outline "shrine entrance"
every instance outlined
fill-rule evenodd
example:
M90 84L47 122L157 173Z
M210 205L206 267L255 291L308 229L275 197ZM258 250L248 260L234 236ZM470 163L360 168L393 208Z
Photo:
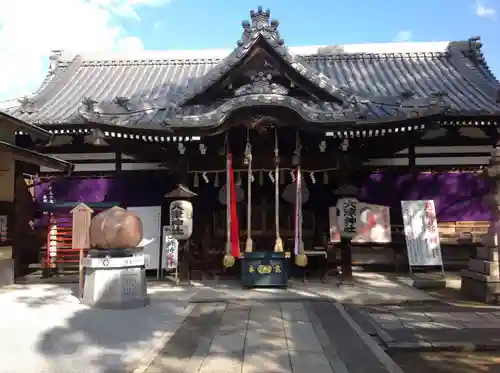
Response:
M282 250L294 254L297 237L302 241L304 249L310 251L315 250L326 252L328 228L328 207L335 202L335 197L331 192L331 185L335 183L338 167L338 151L331 150L327 153L326 148L317 135L299 131L292 127L280 126L276 119L267 117L263 120L256 120L249 125L233 127L204 144L207 150L204 159L196 159L197 169L191 171L192 183L197 189L198 195L194 208L194 226L192 252L192 272L194 277L206 277L210 278L223 276L240 277L238 259L234 268L224 269L222 265L231 228L231 208L227 206L228 194L226 187L228 170L223 159L229 154L234 180L234 198L238 230L239 253L247 252L250 239L252 251L271 252L276 250L277 241L281 240ZM300 179L300 200L296 199L298 179ZM301 223L298 227L297 216L298 212Z

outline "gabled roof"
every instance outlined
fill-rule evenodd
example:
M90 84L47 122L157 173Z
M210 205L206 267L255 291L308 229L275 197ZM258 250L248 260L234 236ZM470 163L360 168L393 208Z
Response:
M221 122L234 111L253 104L288 106L306 120L327 124L339 118L347 125L359 124L360 116L375 122L383 120L397 121L410 117L444 115L455 117L478 116L499 120L500 112L500 84L488 68L481 51L481 44L478 38L458 42L402 43L286 48L277 31L277 23L269 20L269 13L260 10L251 14L252 22L243 23L243 35L235 50L145 52L141 55L70 54L61 51L52 57L52 65L47 79L35 95L7 109L8 113L24 120L42 125L79 124L81 128L85 122L116 124L137 129L164 129L187 126L213 126ZM257 42L267 43L283 61L311 83L332 96L332 100L320 101L306 101L287 96L268 93L234 98L225 102L214 102L210 106L190 105L190 101L224 76L243 59Z
M192 86L192 90L185 93L178 104L183 106L195 97L202 93L215 83L221 81L227 73L234 69L260 42L271 49L276 57L297 73L301 75L311 84L322 90L330 97L346 103L352 103L352 98L343 90L335 85L330 78L311 67L287 48L284 41L280 36L278 29L279 23L277 20L270 20L270 10L264 11L260 6L256 12L250 10L250 15L251 21L242 21L243 32L240 39L237 43L237 47L226 57L219 62L216 67L211 70Z

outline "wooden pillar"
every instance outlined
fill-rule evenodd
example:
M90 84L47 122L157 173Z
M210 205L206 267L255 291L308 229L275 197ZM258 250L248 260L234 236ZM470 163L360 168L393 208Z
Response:
M118 172L122 171L122 152L120 151L116 151L115 165L115 169L117 173Z
M413 137L410 137L410 144L408 148L408 156L409 166L410 170L414 169L416 165L416 158L415 145Z
M0 152L0 286L14 283L14 255L13 244L11 240L14 223L14 219L13 212L14 208L13 204L14 200L15 180L15 161L9 152ZM15 132L4 129L0 133L0 140L15 144Z

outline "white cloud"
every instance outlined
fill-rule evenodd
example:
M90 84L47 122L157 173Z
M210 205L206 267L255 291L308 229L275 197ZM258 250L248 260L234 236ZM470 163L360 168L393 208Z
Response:
M489 18L496 19L497 14L496 9L487 6L485 1L481 1L477 0L475 6L476 15L483 18Z
M168 3L168 0L29 0L5 1L0 0L0 100L28 94L37 88L47 72L49 57L52 49L66 49L79 51L100 50L115 50L124 49L134 51L142 49L142 41L134 36L129 36L120 24L124 17L139 19L136 10L139 6L158 6Z
M401 30L403 31L399 31L394 38L394 41L397 42L407 42L412 40L412 32L408 30Z
M121 39L120 39L118 43L118 49L131 53L143 51L144 47L141 39L137 37L126 37Z

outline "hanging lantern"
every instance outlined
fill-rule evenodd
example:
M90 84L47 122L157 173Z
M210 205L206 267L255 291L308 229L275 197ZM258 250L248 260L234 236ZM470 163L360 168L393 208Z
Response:
M328 173L326 170L323 175L323 184L325 184L325 185L329 183L329 180Z
M193 185L195 188L199 187L199 179L198 174L196 171L194 174L193 181Z
M259 171L259 185L261 185L262 186L264 182L264 178L263 171Z
M217 171L215 174L214 182L214 186L217 187L219 186L219 174Z
M282 169L281 168L279 176L280 182L280 184L284 184L285 180L284 179L284 170Z
M171 202L169 208L171 236L172 237L179 240L185 240L190 238L192 233L193 227L192 215L193 209L191 202L184 200L178 200Z

